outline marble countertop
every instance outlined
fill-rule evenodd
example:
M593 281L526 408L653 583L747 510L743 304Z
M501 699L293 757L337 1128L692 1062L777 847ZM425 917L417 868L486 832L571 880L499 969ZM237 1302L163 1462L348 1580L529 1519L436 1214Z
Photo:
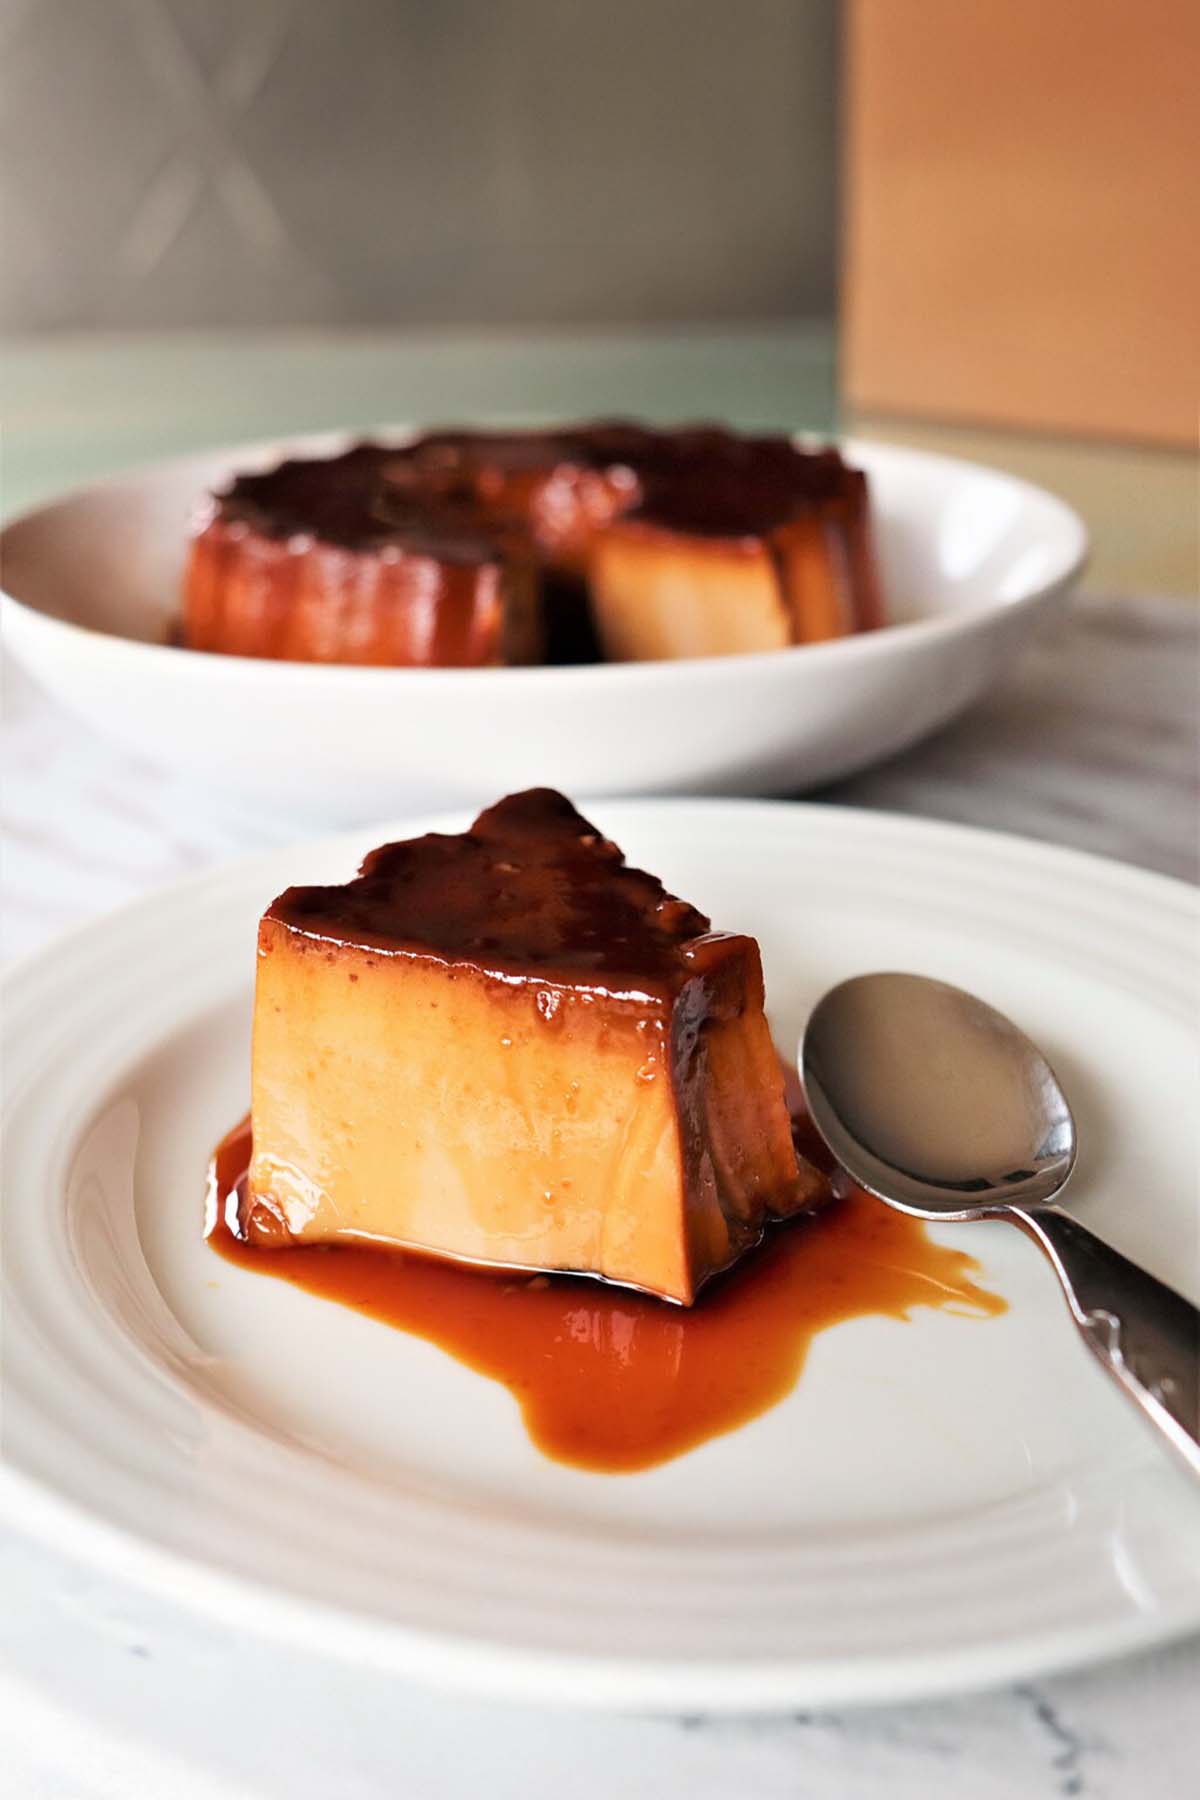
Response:
M0 1533L0 1736L5 1744L7 1790L25 1800L97 1800L130 1796L382 1800L400 1792L417 1800L464 1800L483 1791L496 1800L567 1791L577 1800L620 1793L634 1800L774 1799L887 1800L1049 1800L1056 1796L1169 1800L1192 1790L1199 1753L1200 1643L951 1703L747 1721L583 1716L467 1702L243 1639L11 1534ZM902 758L828 791L823 800L964 820L1087 848L1193 880L1197 878L1197 614L1186 602L1081 600L1073 613L974 714ZM293 825L212 800L168 774L93 739L8 667L1 744L5 955L30 952L70 925L227 856L299 835Z

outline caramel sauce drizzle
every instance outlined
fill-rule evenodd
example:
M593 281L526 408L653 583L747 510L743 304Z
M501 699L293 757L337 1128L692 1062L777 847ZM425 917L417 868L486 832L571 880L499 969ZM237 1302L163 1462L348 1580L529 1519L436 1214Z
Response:
M985 1318L1007 1311L1006 1301L977 1284L978 1265L967 1253L932 1242L922 1224L853 1189L817 1213L772 1229L761 1247L708 1287L691 1310L579 1276L499 1274L398 1250L333 1246L263 1250L238 1241L224 1224L225 1202L243 1178L249 1161L250 1129L247 1118L218 1145L210 1169L210 1245L227 1263L282 1281L429 1341L480 1374L505 1385L517 1401L530 1439L547 1458L583 1469L614 1473L649 1469L746 1423L782 1400L796 1385L815 1335L842 1321L873 1315L905 1320L920 1306Z

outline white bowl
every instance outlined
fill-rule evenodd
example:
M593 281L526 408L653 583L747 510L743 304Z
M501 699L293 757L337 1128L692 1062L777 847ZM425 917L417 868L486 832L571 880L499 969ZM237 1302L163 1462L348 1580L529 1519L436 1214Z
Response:
M273 662L184 651L166 642L176 617L189 522L199 496L241 469L269 464L298 449L333 452L344 440L325 438L207 453L86 488L16 520L0 536L6 642L47 690L94 726L141 754L308 819L350 823L404 808L407 802L469 804L527 785L550 783L572 794L795 792L848 774L915 743L973 702L1004 668L1069 588L1085 561L1086 533L1078 516L1049 494L998 471L902 448L850 441L844 451L870 478L889 628L839 641L744 656L636 664L478 670L410 670Z

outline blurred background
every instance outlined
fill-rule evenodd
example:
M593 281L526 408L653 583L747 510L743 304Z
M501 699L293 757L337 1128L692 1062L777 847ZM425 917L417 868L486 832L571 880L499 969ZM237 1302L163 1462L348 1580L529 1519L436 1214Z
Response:
M835 0L604 0L237 0L7 0L5 206L11 221L2 322L15 327L637 323L829 315L835 303L838 25Z
M631 411L659 419L722 415L744 424L852 428L993 459L1056 488L1085 512L1097 541L1092 581L1187 593L1196 589L1195 464L1200 296L1192 115L1200 60L1200 10L1192 0L845 0L605 0L0 0L0 284L6 513L102 469L208 443L384 420Z

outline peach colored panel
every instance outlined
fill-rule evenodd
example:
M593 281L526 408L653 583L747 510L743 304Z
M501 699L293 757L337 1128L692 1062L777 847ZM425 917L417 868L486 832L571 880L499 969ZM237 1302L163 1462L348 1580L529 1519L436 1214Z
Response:
M1200 392L1200 204L1200 5L1191 0L849 0L846 34L848 77L843 294L845 385L851 403L863 407L1174 443L1195 443Z

